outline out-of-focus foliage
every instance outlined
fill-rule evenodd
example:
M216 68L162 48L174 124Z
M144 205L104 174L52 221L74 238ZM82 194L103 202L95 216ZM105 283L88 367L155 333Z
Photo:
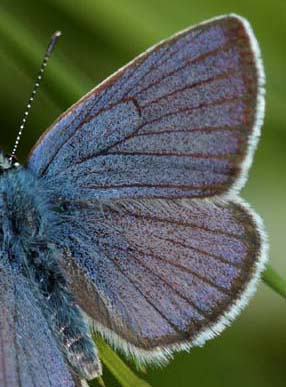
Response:
M160 0L78 0L2 0L0 6L0 78L1 144L6 151L10 150L43 53L51 32L60 29L64 34L51 62L23 138L19 151L20 160L24 160L30 148L45 128L49 126L56 117L96 84L152 44L188 26L217 15L233 12L241 14L250 20L260 43L265 64L267 79L267 103L266 118L262 136L248 184L242 193L265 219L271 243L271 264L286 278L285 232L286 224L286 43L286 0L203 0L199 1L189 0L164 1ZM239 319L217 339L210 342L202 349L196 348L189 354L179 354L169 366L161 370L152 369L143 377L154 386L247 387L285 387L286 337L286 303L262 283L258 293ZM107 386L117 386L118 382L106 371L105 382Z

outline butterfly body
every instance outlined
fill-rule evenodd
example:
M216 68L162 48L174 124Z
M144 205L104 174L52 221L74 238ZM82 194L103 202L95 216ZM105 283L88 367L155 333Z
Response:
M267 258L267 243L262 220L238 195L247 175L258 138L264 111L264 73L257 42L247 21L236 15L226 15L190 28L151 48L89 93L62 115L39 140L33 149L24 168L10 162L0 153L0 198L2 234L0 288L6 290L0 294L0 359L0 383L6 387L79 386L79 381L75 374L88 379L101 373L100 364L85 315L110 343L141 363L165 363L177 350L187 350L219 334L238 315L253 293ZM32 338L14 346L13 339L35 331ZM30 304L20 305L19 298L31 300ZM51 359L45 364L43 346ZM8 331L8 346L3 338ZM47 327L44 334L38 325ZM31 310L36 318L30 321ZM26 381L33 374L34 382ZM15 318L14 309L21 312ZM12 384L8 379L19 378Z
M100 374L100 365L86 318L76 303L59 262L63 253L57 246L55 235L59 233L60 218L54 219L54 215L58 210L57 202L49 203L49 195L40 182L31 172L21 166L14 167L10 165L9 160L2 155L3 160L0 179L1 247L1 251L7 252L4 262L7 267L18 275L23 277L32 290L49 325L59 348L64 352L68 361L81 376L89 380Z

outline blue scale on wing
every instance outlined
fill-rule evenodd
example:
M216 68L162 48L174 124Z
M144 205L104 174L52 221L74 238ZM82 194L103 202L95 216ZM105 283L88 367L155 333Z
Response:
M1 387L18 387L22 386L37 387L75 387L76 385L64 360L64 358L58 347L54 337L40 307L40 301L35 294L34 290L24 277L15 270L1 262L0 271L0 286L1 290L0 297L0 382Z
M119 142L133 133L135 128L140 124L140 118L137 108L131 100L114 106L110 109L92 117L82 125L80 131L77 131L62 147L60 152L58 153L56 162L50 165L49 171L49 175L55 175L63 170L61 168L67 168L71 166L77 165L77 163L84 163L93 159L95 155L99 155L105 151L106 147L112 146L115 142ZM94 136L98 137L96 143L94 143ZM71 173L69 177L73 177Z
M173 114L178 111L185 110L201 109L202 107L215 105L224 103L226 101L241 98L245 95L246 89L242 79L239 75L234 75L227 79L218 79L212 82L190 89L183 89L182 91L172 95L168 95L164 98L156 100L150 104L148 104L142 108L142 114L144 121L148 122L169 114Z
M111 154L118 154L126 153L154 155L177 155L195 157L199 157L206 153L210 156L216 156L227 154L231 155L236 153L240 145L239 132L235 136L226 129L221 129L220 131L214 132L194 132L190 137L190 134L185 132L173 132L146 134L133 137L129 140L119 144L113 148ZM154 137L156 137L156 141L154 141ZM158 146L157 141L160 145Z
M211 106L205 106L198 109L186 111L180 111L166 115L150 122L151 123L146 123L139 129L138 134L163 132L167 131L171 131L175 133L179 131L193 132L197 131L202 132L219 131L223 129L232 130L240 130L240 124L242 126L245 109L245 104L241 101L233 102L235 101L230 101L221 105Z
M254 259L253 252L258 242L255 230L247 229L242 221L250 216L237 205L231 203L225 206L209 202L195 201L179 201L143 200L117 203L110 207L102 204L97 207L88 207L83 210L76 210L65 227L65 240L69 240L68 245L77 266L83 270L86 280L90 283L89 290L93 288L109 312L109 318L101 320L102 316L92 316L98 321L130 342L140 347L153 346L177 340L183 340L196 334L200 326L213 320L217 310L227 305L234 295L242 290L248 266L253 265ZM86 311L92 314L92 308Z
M199 196L202 188L206 192L211 192L211 187L224 182L226 178L226 173L230 168L228 160L218 160L210 166L209 160L201 158L193 158L191 163L189 156L166 155L163 169L161 157L153 154L147 156L138 154L133 155L117 154L105 156L104 155L69 168L68 169L69 174L61 173L50 179L52 183L54 179L54 187L61 190L61 194L68 199L72 198L89 200L96 199L115 199L123 197L149 197L147 196L160 197L165 196L167 190L170 196ZM77 190L73 190L73 181L77 180ZM160 176L160 182L158 185L158 176Z
M220 78L225 79L231 78L234 73L239 73L240 69L240 59L238 50L235 48L229 48L229 49L200 61L196 64L195 60L191 60L175 71L163 77L137 93L132 93L132 97L134 97L140 101L140 105L144 107L159 99L165 98L169 95L179 97L180 93L185 90L191 94L192 90L203 84L211 83Z
M165 48L164 55L158 60L153 62L153 66L140 80L134 88L129 92L128 96L135 96L143 91L148 91L148 89L159 82L163 79L166 79L180 68L186 66L189 62L201 60L209 53L213 53L218 49L225 46L228 38L224 33L222 28L215 26L208 30L197 30L189 31L189 33L184 34L173 42L173 44L168 44L167 42L162 46ZM202 51L202 46L205 49Z
M158 306L145 296L145 291L132 282L128 275L110 257L106 256L104 250L98 246L98 242L94 245L92 250L88 247L91 241L85 239L78 243L72 239L70 246L72 252L76 251L77 263L84 271L86 278L92 286L89 285L89 290L96 291L102 302L108 310L109 315L106 321L101 320L105 317L101 314L98 314L97 321L102 322L105 326L127 337L135 343L138 337L144 342L146 340L151 342L159 339L162 334L167 337L171 336L174 338L177 334L177 327L172 324L165 315L167 310ZM130 327L129 333L123 333L126 326ZM73 233L69 229L70 235ZM197 312L193 311L193 314Z

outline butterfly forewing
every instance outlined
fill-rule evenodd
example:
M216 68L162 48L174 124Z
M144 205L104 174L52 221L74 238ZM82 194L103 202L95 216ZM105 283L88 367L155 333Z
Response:
M261 99L261 85L263 76L254 47L254 38L245 21L237 17L230 16L213 20L176 35L143 54L91 92L61 117L40 140L30 156L29 168L58 186L66 186L67 179L71 187L65 191L65 195L88 200L92 198L202 197L216 195L229 189L242 171L242 163L248 155L254 129L257 124L257 106Z
M53 335L43 314L37 298L28 281L20 274L1 262L0 271L0 381L1 387L73 387L80 386L80 384L76 384L71 375L66 364L65 364L63 355L58 348Z

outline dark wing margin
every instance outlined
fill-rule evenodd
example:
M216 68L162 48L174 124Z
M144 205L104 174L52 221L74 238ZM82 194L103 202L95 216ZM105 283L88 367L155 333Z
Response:
M63 195L86 200L97 198L103 199L185 197L206 197L241 189L249 168L262 123L264 108L264 97L263 93L264 73L257 42L247 21L235 14L214 19L177 34L147 51L93 90L59 118L41 138L31 152L28 167L51 184L62 187Z
M235 318L254 292L257 281L265 263L267 246L262 224L259 218L239 198L232 202L189 199L177 200L154 199L118 202L88 206L84 209L76 210L65 227L65 234L61 237L69 247L70 255L66 270L79 304L95 322L95 328L111 343L128 354L143 362L155 361L163 362L175 351L202 344L219 333Z
M40 307L34 293L24 278L18 273L0 261L0 371L0 383L1 387L77 387L81 385L76 383L71 374L57 346L53 336L43 315Z

